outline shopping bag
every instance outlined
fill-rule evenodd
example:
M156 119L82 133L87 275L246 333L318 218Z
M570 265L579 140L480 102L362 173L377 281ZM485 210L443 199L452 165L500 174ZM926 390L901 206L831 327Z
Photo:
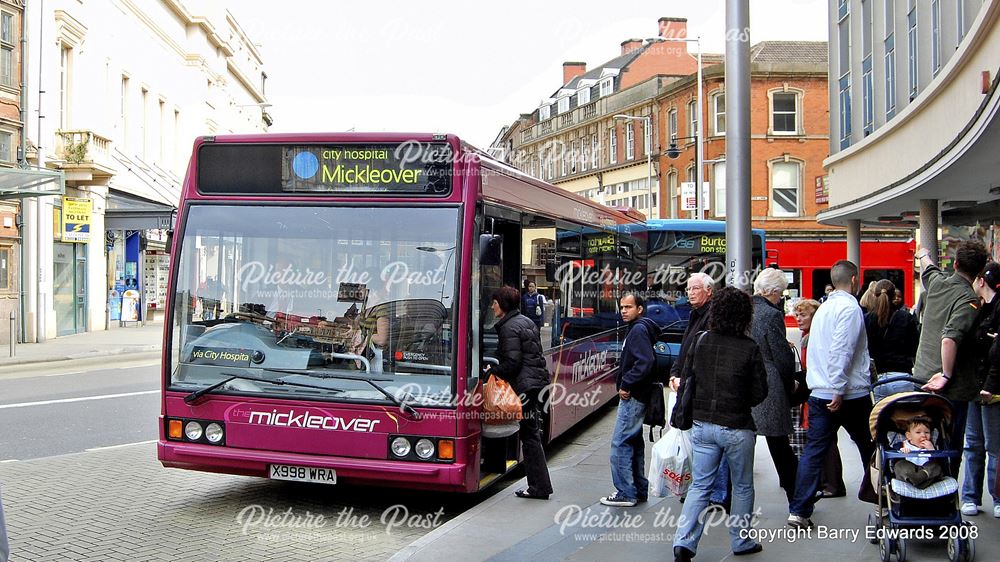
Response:
M661 497L665 496L669 493L678 496L683 496L688 490L692 482L692 447L688 432L675 428L671 428L666 435L655 443L652 449L652 458L648 475L650 495Z
M505 425L521 419L522 413L520 399L511 386L505 381L491 374L484 388L484 409L486 413L484 417L484 423L498 425Z

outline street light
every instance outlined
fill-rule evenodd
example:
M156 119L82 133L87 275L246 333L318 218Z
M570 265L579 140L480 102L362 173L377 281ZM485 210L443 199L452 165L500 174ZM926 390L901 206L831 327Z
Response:
M703 207L702 186L704 182L704 162L698 158L702 153L701 148L704 144L703 123L704 118L703 103L702 51L700 44L700 35L695 38L673 38L657 37L652 40L667 42L673 42L696 43L697 47L697 97L698 115L696 136L697 140L696 157L696 187L697 219L703 219Z
M652 146L652 139L650 127L651 125L651 118L647 116L638 117L621 114L615 114L612 119L635 120L639 120L644 122L644 133L646 140L644 148L646 153L647 165L648 170L647 175L647 188L648 193L647 197L648 211L647 218L652 218L653 205L652 170L651 158Z

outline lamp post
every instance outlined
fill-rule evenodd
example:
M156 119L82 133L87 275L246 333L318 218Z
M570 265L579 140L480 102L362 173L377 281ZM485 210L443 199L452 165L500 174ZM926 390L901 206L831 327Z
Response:
M647 163L647 205L648 209L647 218L652 218L653 205L652 168L651 162L652 142L651 129L650 131L651 121L650 116L645 116L639 117L620 114L616 114L612 118L627 120L640 120L644 122L645 148Z
M702 194L702 186L704 182L704 162L698 159L702 152L701 148L704 144L703 123L704 117L703 100L702 53L700 35L695 38L670 38L658 37L654 40L665 42L697 43L697 91L696 100L698 115L696 137L697 141L696 156L696 194L697 214L696 218L700 219L704 218L703 214L704 204Z
M677 137L672 137L666 153L669 158L674 159L678 158L680 154L680 150L677 145L676 140L684 140L697 139L697 136L691 136ZM703 196L700 181L696 186L696 207L697 219L703 218L701 213ZM701 155L697 141L694 146L696 166L700 166L705 163L700 160ZM696 173L696 178L700 179L700 173Z

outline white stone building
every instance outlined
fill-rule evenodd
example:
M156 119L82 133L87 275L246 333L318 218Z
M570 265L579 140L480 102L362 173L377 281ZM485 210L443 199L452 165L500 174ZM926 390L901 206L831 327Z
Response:
M51 0L44 2L29 0L24 7L28 38L27 69L27 156L29 163L65 173L65 195L26 199L23 206L24 292L22 339L28 342L120 325L121 303L112 297L139 285L139 319L148 319L147 312L163 305L166 274L163 238L178 203L181 183L195 136L215 134L265 132L270 123L265 96L266 75L259 49L221 3L192 0ZM88 241L71 243L74 228L87 231L86 208L91 205ZM75 208L82 209L82 220L69 217Z

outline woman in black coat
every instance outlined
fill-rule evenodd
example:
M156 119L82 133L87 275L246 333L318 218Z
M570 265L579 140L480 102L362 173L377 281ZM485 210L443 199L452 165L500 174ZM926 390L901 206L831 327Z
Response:
M919 338L919 334L915 318L904 307L897 307L894 303L897 290L891 281L884 279L874 285L871 310L864 317L870 355L879 379L901 375L911 375ZM898 381L874 387L875 402L895 393L913 390L913 382Z
M492 309L498 320L495 326L499 339L497 352L499 364L489 371L509 383L521 398L522 406L522 417L519 434L526 470L528 488L515 492L519 498L547 499L553 490L547 469L541 438L542 405L538 395L549 383L549 374L542 351L538 329L535 323L519 312L518 307L521 301L519 292L514 287L506 286L497 290L492 296Z

